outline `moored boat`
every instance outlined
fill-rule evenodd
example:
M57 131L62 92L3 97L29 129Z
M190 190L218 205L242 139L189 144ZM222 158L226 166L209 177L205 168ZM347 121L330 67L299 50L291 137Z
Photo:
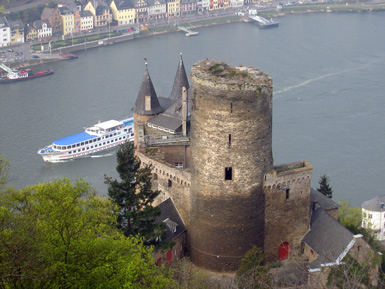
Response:
M54 162L82 157L117 146L127 141L131 141L134 139L133 122L133 118L129 118L121 121L111 120L100 123L100 122L91 127L87 128L83 132L55 140L52 144L38 150L38 154L42 156L43 160L49 162Z
M14 82L36 78L37 78L53 74L55 72L52 70L46 70L35 72L31 70L20 70L12 69L8 67L4 64L0 64L0 68L1 68L7 72L7 76L5 77L0 77L0 83L7 83Z
M276 21L272 19L271 19L269 20L268 20L264 22L260 22L259 24L259 28L262 29L272 28L277 27L279 26L279 22Z

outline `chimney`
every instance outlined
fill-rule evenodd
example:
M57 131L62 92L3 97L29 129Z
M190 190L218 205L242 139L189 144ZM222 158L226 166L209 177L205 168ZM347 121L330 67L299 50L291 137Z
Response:
M187 98L187 94L186 87L183 87L182 92L182 130L183 136L186 136L187 134Z

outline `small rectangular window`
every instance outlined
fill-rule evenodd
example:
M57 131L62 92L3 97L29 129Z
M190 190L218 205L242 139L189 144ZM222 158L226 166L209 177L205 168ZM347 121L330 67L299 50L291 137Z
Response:
M232 167L226 167L225 170L225 180L232 180Z
M168 180L168 187L172 187L172 181L170 180Z
M290 199L289 198L290 189L286 189L286 200Z
M231 145L231 134L229 134L228 139L228 146L230 149Z

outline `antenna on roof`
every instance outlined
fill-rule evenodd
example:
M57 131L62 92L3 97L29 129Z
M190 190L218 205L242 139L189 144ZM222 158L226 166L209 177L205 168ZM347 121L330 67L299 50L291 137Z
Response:
M147 58L144 58L145 62L146 69L147 71L147 64L148 66Z

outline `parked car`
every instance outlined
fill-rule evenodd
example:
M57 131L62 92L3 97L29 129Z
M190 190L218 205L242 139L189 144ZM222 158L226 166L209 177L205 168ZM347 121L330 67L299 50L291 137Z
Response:
M15 50L11 49L7 49L8 52L13 52Z
M40 57L36 55L32 55L32 58L40 58Z

